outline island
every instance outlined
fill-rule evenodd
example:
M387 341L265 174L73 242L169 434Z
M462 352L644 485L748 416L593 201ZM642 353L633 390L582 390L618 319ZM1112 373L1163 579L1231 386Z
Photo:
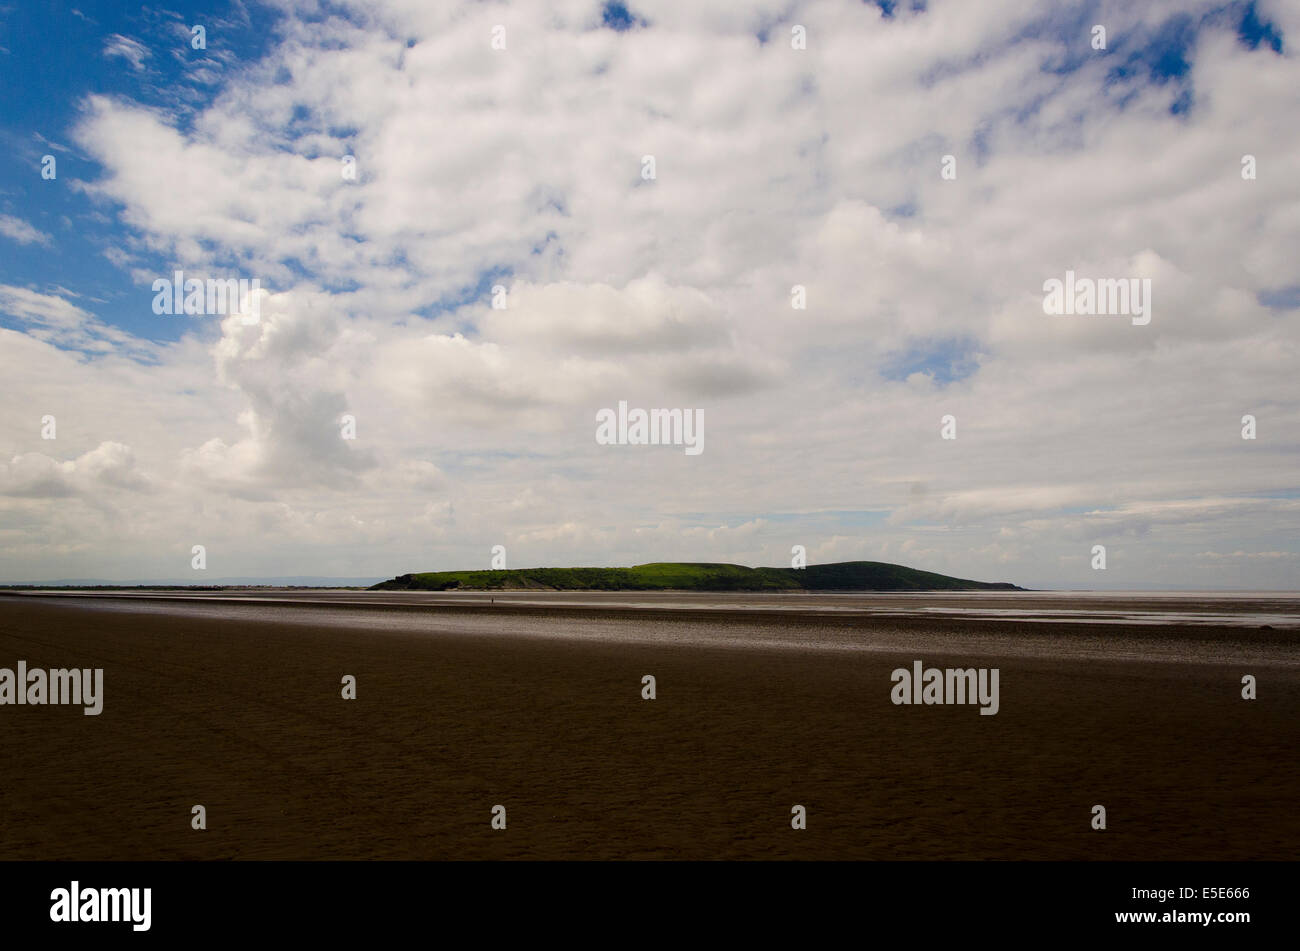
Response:
M708 592L784 592L931 591L1026 590L1010 583L973 581L883 562L854 561L812 565L802 568L751 567L721 563L662 562L626 567L581 567L443 571L405 574L372 586L369 590L447 591L452 590L582 590L623 591L678 590Z

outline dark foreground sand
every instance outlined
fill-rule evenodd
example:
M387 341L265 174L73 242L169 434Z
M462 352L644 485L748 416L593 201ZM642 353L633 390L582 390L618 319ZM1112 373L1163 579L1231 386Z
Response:
M1294 667L1262 671L1259 701L1240 700L1241 666L1001 659L1001 713L983 718L974 706L896 707L889 702L890 670L911 664L912 655L583 643L523 638L437 635L96 611L72 602L0 596L0 666L105 667L105 713L87 718L78 707L0 707L0 859L644 858L907 859L1294 859L1300 852L1299 678ZM1109 809L1107 832L1089 829L1095 802ZM357 675L359 699L340 699L340 677ZM640 677L658 677L658 700L640 700ZM207 807L208 830L190 830L190 808ZM490 809L507 806L508 830L490 829ZM790 829L790 809L807 806L808 830ZM963 625L953 622L955 656L935 660L957 667Z

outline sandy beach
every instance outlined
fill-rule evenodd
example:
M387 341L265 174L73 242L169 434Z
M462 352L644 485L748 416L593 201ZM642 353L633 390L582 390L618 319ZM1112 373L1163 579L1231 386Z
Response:
M0 706L3 790L0 796L0 859L1291 859L1300 851L1299 758L1300 665L1295 631L1170 623L1156 627L960 617L752 616L739 605L707 618L649 607L489 605L333 607L292 603L225 605L217 614L159 600L113 602L0 595L0 666L103 667L106 697L99 717L68 706ZM995 717L963 705L897 706L890 701L890 671L918 659L955 666L998 666L1002 701ZM1171 645L1168 655L1134 659L1088 648L1101 637ZM837 626L875 649L800 649L787 643ZM601 636L541 636L536 632L587 625L598 614ZM726 635L721 642L692 643L690 626L710 625ZM1240 699L1242 674L1259 677L1259 700ZM649 625L670 633L650 640L616 636ZM1041 646L999 657L997 645L1018 639ZM1182 645L1214 645L1204 658L1178 659ZM1106 805L1108 829L1090 829L1092 805ZM192 805L206 806L207 830L190 829ZM807 830L790 828L794 804L807 807ZM343 675L357 677L357 700L341 699ZM504 832L489 826L496 803L508 810ZM645 674L656 677L657 699L640 698ZM745 647L746 625L766 632Z

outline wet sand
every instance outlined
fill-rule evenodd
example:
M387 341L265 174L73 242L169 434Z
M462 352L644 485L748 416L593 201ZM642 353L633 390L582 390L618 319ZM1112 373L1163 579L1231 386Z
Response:
M394 607L391 629L312 622L313 606L284 604L253 618L139 612L120 600L111 612L84 601L0 595L0 667L105 667L105 712L89 718L78 707L0 706L0 859L719 859L1293 859L1300 850L1299 678L1294 631L1253 633L1255 651L1284 659L1276 665L1053 659L1051 652L994 659L961 649L990 622L956 618L889 621L905 633L910 623L950 638L951 652L801 650L457 633L457 618L482 606L444 608L444 631L403 630L402 616L434 607ZM979 716L978 706L894 706L889 671L919 658L943 666L999 666L1002 704L997 716ZM1068 623L998 621L999 631L1087 642L1094 632ZM1162 627L1159 637L1194 642L1242 635L1205 625ZM775 624L853 624L869 637L875 619L776 618ZM565 611L512 605L530 624L562 624ZM1241 674L1258 674L1260 700L1240 699ZM207 831L190 829L191 805L207 807ZM807 806L807 830L790 829L791 805ZM358 699L340 699L342 675L357 676ZM1108 809L1107 831L1090 829L1091 806ZM657 677L657 700L641 700L641 676ZM491 808L506 805L507 830L490 828ZM751 624L740 608L710 623ZM656 623L705 624L691 614Z

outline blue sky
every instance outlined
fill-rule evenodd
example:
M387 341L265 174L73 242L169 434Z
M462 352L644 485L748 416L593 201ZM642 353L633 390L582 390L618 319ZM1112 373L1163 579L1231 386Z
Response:
M3 212L23 219L55 240L47 244L11 245L5 249L7 277L28 285L63 286L96 301L100 317L131 332L154 339L177 339L185 328L154 319L154 315L138 306L138 291L129 274L103 256L106 249L119 246L131 230L111 206L95 201L75 187L53 187L38 175L44 154L56 157L58 175L69 182L93 181L104 172L93 156L77 148L70 135L91 93L120 98L165 111L169 120L182 127L218 93L219 85L195 80L191 66L200 59L228 71L263 57L271 42L275 15L258 5L226 4L219 20L242 23L241 30L213 30L207 51L192 50L179 32L187 25L212 22L211 7L169 4L165 11L107 2L68 4L7 4L0 20L0 43L6 93L0 128L6 147L0 157ZM126 54L109 55L115 36L139 43L145 57L137 66ZM165 269L165 262L157 260L155 270Z
M0 529L10 543L8 577L174 577L191 535L210 539L232 575L364 574L474 565L497 542L528 563L623 563L673 558L781 564L797 542L817 561L866 558L1033 586L1295 586L1295 390L1289 383L1298 311L1295 9L1281 2L1067 3L744 3L715 6L563 0L547 15L518 5L283 2L128 8L117 4L7 5L1 11L0 318L8 393L0 433ZM594 412L618 402L705 409L709 448L700 458L593 443ZM1045 317L1041 284L1066 273L1153 281L1156 316L1150 326ZM190 276L258 278L265 291L261 324L155 315L151 283L182 268ZM1099 540L1115 547L1110 576L1091 574L1086 553ZM1239 439L1244 413L1259 417L1259 439ZM343 413L358 419L359 439L338 438ZM957 417L958 439L940 440L939 418ZM59 418L57 440L39 437L45 414ZM57 180L41 180L43 155L57 158ZM344 155L356 160L356 182L338 174ZM806 288L807 309L791 308L792 286ZM205 27L206 50L189 43L194 24ZM1106 49L1092 47L1094 25L1106 26Z

